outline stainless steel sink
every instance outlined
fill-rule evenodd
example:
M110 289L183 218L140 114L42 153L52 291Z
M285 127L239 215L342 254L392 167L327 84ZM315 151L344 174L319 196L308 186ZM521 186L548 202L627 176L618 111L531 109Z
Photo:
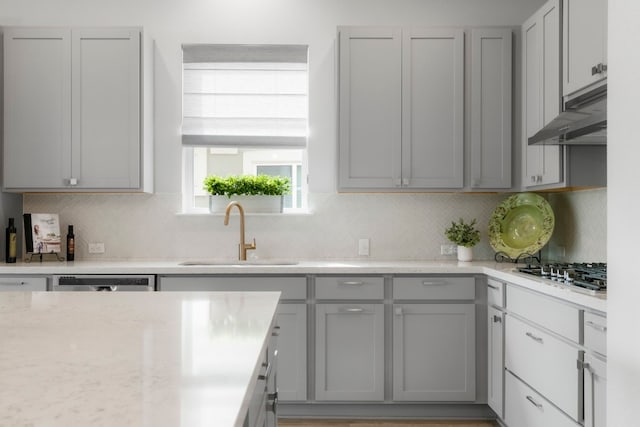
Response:
M185 261L178 264L184 266L249 266L272 265L277 266L292 265L296 265L299 263L297 261L277 260L248 260L244 261L236 260L203 260Z

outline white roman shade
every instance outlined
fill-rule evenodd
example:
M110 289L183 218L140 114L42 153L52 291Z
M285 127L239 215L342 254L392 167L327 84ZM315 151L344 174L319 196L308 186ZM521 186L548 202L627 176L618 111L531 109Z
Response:
M280 147L305 147L308 133L308 97L307 46L295 45L234 45L190 44L183 46L183 103L182 144L188 146Z

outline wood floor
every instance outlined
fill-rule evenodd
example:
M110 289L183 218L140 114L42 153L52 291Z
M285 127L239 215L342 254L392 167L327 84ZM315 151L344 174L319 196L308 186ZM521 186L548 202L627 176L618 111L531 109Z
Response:
M380 421L358 420L304 420L280 419L278 422L279 426L286 427L497 427L499 424L489 421L397 421Z

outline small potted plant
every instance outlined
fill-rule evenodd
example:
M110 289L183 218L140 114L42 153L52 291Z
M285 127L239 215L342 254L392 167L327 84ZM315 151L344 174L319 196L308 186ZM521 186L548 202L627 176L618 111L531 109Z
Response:
M258 213L267 213L282 212L283 204L283 196L290 193L290 179L286 177L263 175L236 175L224 177L212 175L207 177L203 180L204 188L210 195L210 212L215 213L224 213L226 207L230 201L234 200L240 202L247 212Z
M459 261L471 261L473 257L472 254L472 249L480 240L480 233L476 226L476 221L474 218L470 223L465 223L461 217L458 222L452 222L450 227L445 230L445 235L449 240L457 245L457 253Z

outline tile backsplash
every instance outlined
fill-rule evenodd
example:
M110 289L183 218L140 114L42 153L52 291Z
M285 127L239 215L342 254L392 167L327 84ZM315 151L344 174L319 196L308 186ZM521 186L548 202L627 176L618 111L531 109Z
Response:
M339 194L315 193L310 195L309 203L312 213L303 215L246 215L246 241L256 237L257 250L249 252L250 256L266 258L321 259L422 260L455 259L455 255L440 255L440 245L449 243L442 233L452 220L476 218L481 232L481 243L474 248L474 260L492 260L494 253L488 242L487 225L494 208L509 194ZM136 259L169 260L220 258L236 259L239 235L237 213L233 212L229 227L225 227L221 215L180 215L181 194L107 195L32 194L24 196L24 212L59 212L63 235L69 223L74 225L76 240L76 260L111 260ZM550 244L550 257L558 247L564 246L566 259L575 258L594 261L606 260L606 189L571 193L550 194L549 199L556 214L556 230ZM358 239L370 238L370 257L357 256ZM105 254L88 254L88 243L101 242L105 244Z

